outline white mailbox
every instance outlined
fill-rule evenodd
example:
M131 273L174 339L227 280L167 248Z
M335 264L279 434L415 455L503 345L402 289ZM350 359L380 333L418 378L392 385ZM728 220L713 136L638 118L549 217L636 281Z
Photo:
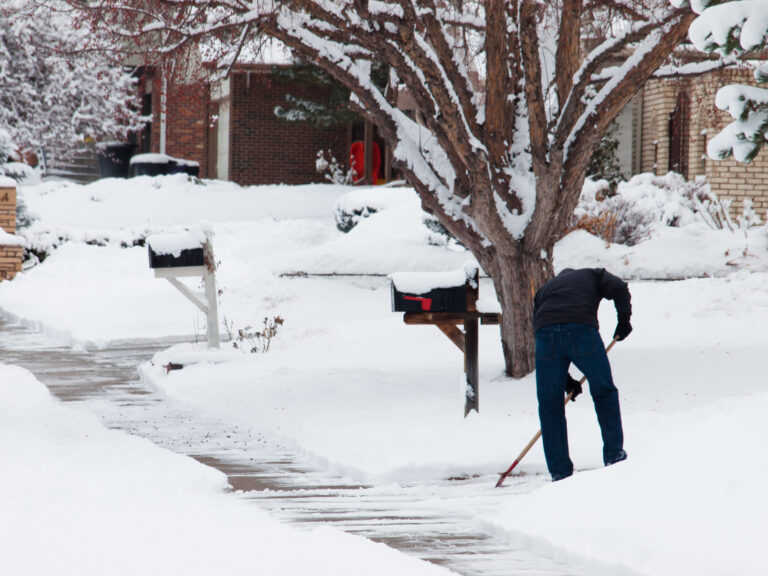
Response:
M210 235L198 227L183 232L153 235L147 238L150 268L154 270L155 278L165 278L206 315L209 347L218 348L220 343L216 285L215 278L215 263ZM196 277L203 277L204 293L197 293L178 279L182 277Z

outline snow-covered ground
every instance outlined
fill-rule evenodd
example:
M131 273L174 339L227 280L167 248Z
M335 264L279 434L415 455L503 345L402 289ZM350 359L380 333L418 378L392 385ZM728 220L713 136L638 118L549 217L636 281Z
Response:
M24 233L30 246L51 253L43 263L0 285L0 306L7 315L75 343L193 334L204 341L203 316L168 283L152 276L145 247L132 245L136 239L200 225L213 229L222 334L259 330L265 320L284 319L267 353L249 354L225 341L220 351L208 351L203 343L174 346L141 368L143 376L170 395L215 412L233 423L245 422L290 445L315 464L374 483L487 474L491 484L538 429L533 376L517 381L505 377L497 327L481 327L480 412L463 419L463 357L434 326L408 326L392 311L388 274L404 271L460 269L471 257L465 250L425 227L413 193L397 189L355 192L390 196L346 235L335 229L332 208L349 188L325 186L243 188L220 182L191 183L181 176L102 181L89 186L54 183L23 187L20 194L38 221ZM586 561L594 574L763 574L759 542L768 514L768 468L761 443L768 430L764 351L768 343L768 251L764 225L745 231L713 230L694 218L678 218L684 228L650 225L651 238L632 246L610 245L579 230L565 237L556 247L555 267L603 266L631 281L634 333L611 352L614 375L621 394L628 462L602 469L599 430L587 395L568 407L569 435L577 475L550 485L539 444L518 467L538 488L524 495L498 489L498 510L484 519L490 529L549 554ZM196 518L213 517L194 535L214 552L241 544L220 539L216 527L231 520L305 547L347 546L351 571L360 554L382 554L381 573L415 573L437 569L411 560L405 569L386 564L395 557L328 530L299 536L251 510L237 509L220 495L221 476L141 442L99 429L86 414L53 403L28 373L5 366L0 402L14 417L0 419L19 446L3 445L3 463L14 472L0 476L0 490L13 495L25 487L24 506L7 498L3 515L31 528L14 533L17 553L32 546L33 513L51 509L60 522L47 528L67 533L61 548L85 535L110 542L113 536L92 528L123 518L120 529L135 536L155 508L164 534L195 526ZM183 538L173 533L166 545L144 533L161 565L176 557ZM606 341L614 331L615 313L604 303L599 317ZM78 509L80 527L61 531L70 509ZM643 196L657 199L660 213L672 209L661 193ZM494 297L488 280L481 284L481 297ZM172 361L186 366L168 374L163 366ZM248 559L242 549L231 557L234 564ZM51 483L51 459L61 480ZM150 471L145 461L155 458L161 462ZM29 500L30 520L20 518ZM634 188L652 186L647 178Z
M70 575L160 576L173 574L204 575L228 573L357 575L365 573L386 576L393 574L438 575L448 571L406 556L379 544L322 527L310 532L298 532L277 522L261 510L225 496L226 477L217 471L132 436L104 429L93 414L53 401L46 388L28 372L15 366L0 365L0 516L0 573L19 576Z

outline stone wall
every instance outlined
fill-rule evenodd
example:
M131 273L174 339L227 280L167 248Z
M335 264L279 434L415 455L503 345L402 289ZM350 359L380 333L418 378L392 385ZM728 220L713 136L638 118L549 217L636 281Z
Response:
M16 187L0 186L0 226L7 234L15 234L16 230ZM5 280L10 280L22 269L22 263L23 250L22 246L3 245L0 244L0 279Z

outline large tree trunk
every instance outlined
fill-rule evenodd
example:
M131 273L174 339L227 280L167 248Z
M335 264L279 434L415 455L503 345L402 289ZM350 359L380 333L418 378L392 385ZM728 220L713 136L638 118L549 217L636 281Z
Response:
M541 251L533 254L521 249L510 253L495 253L481 258L481 266L492 278L499 302L502 306L501 335L507 375L516 378L521 378L531 373L535 367L534 335L532 322L533 318L533 299L538 288L553 276L551 249L543 259Z

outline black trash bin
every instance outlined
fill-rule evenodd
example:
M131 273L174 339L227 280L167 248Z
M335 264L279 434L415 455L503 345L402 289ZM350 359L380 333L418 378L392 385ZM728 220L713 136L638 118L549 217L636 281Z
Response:
M169 172L171 174L181 173L182 174L187 174L194 177L199 177L200 168L199 167L199 163L194 161L179 159L174 158L171 164Z
M149 153L137 155L131 158L130 165L130 173L134 176L151 176L166 175L170 173L173 163L173 159L169 156L162 154Z
M101 145L98 149L98 160L99 170L101 178L127 178L130 166L130 160L134 153L137 145L126 143L115 142Z

